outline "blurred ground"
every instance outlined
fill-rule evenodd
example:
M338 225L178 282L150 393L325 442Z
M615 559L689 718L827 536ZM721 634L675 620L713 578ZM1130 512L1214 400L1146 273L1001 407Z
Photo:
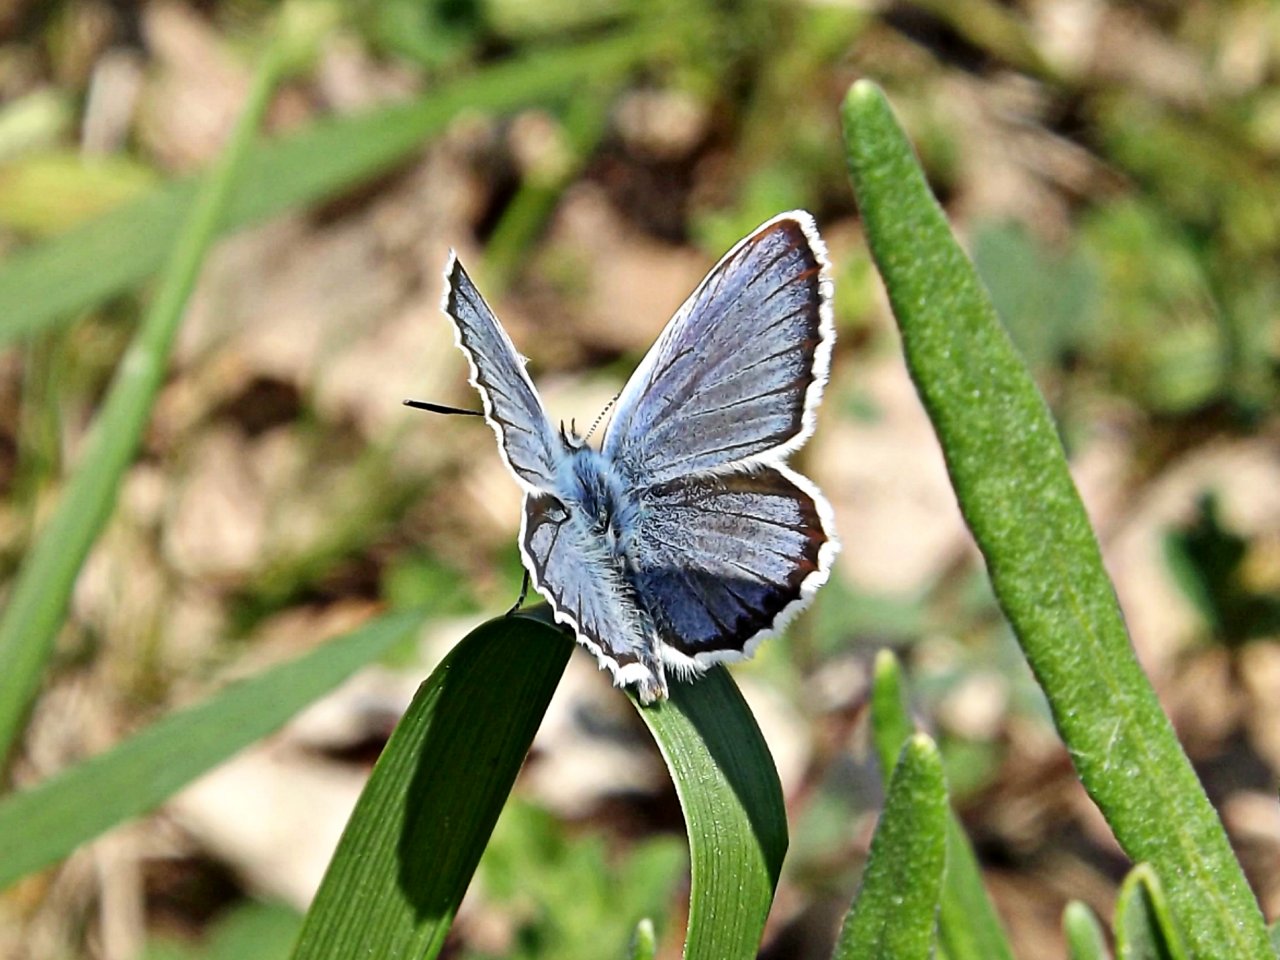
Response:
M371 762L419 679L472 624L507 607L518 589L518 494L479 422L434 419L399 406L403 396L473 404L438 298L446 249L457 248L525 355L554 416L588 423L618 389L675 308L722 251L766 217L799 206L815 213L836 265L839 344L817 435L797 460L833 500L845 549L813 612L736 673L778 761L792 816L792 846L764 957L826 957L868 844L880 791L863 720L869 662L888 643L908 661L920 719L943 743L952 788L1020 957L1061 957L1060 911L1074 897L1107 915L1126 862L1075 780L961 523L930 428L907 378L843 174L836 105L851 80L867 75L882 83L1056 414L1140 655L1226 823L1269 918L1280 912L1280 825L1274 801L1280 753L1280 455L1276 414L1280 241L1280 9L1265 1L1108 3L1101 0L690 4L372 1L345 12L308 71L279 92L269 123L275 134L430 89L526 51L660 22L672 40L616 89L595 89L502 119L468 111L397 169L323 206L283 215L223 242L206 268L139 463L130 471L116 516L79 582L54 681L41 702L13 777L30 784L234 677L295 654L385 608L429 603L441 613L418 644L301 715L285 732L205 777L154 817L123 829L0 897L0 957L281 957ZM6 1L0 11L0 251L17 250L209 161L235 117L272 5L262 0L140 3ZM657 885L665 957L680 953L680 813L660 760L623 701L585 655L575 657L451 940L448 956L593 957L612 906ZM148 292L141 290L0 354L0 571L10 576L76 451Z

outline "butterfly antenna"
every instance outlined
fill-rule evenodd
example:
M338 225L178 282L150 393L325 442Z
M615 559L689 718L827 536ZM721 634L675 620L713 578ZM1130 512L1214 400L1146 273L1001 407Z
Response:
M424 401L407 399L403 401L404 405L439 414L453 415L484 416L483 412Z
M615 395L597 417L593 423L584 440L589 439L620 397L620 393Z

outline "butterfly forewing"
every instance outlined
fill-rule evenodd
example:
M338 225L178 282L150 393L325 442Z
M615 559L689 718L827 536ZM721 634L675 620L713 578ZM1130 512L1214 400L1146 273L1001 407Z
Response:
M777 462L806 440L827 373L832 339L829 302L831 290L825 251L808 214L798 212L778 217L741 242L714 269L675 315L624 389L605 438L603 453L639 485L659 483L676 477L726 469L752 462Z
M558 458L563 456L563 446L547 418L537 393L513 344L457 259L452 256L445 274L447 282L442 307L455 326L458 344L468 358L472 383L480 393L488 421L495 430L506 461L517 478L528 489L547 491L554 488Z

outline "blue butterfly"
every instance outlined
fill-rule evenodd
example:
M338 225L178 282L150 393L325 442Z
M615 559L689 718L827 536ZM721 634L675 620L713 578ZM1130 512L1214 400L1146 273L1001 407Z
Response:
M667 697L666 670L687 678L715 663L749 657L762 639L782 629L826 580L838 549L831 508L816 486L783 462L810 437L829 368L833 339L830 264L811 215L797 210L769 220L726 254L676 313L620 394L599 451L574 432L554 429L513 344L453 253L448 260L442 309L452 321L504 461L525 493L519 544L523 563L535 587L619 686L634 684L644 704Z

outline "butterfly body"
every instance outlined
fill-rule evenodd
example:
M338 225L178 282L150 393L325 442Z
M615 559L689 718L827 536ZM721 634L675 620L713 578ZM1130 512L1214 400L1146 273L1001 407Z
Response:
M520 549L527 571L556 614L622 685L635 684L644 703L667 696L666 671L694 675L713 663L747 657L762 639L781 629L826 579L838 548L829 506L815 486L783 462L808 437L826 376L834 336L830 313L831 286L824 249L808 214L793 211L765 224L728 253L678 312L623 390L599 450L571 431L553 429L514 347L456 259L450 259L443 308L452 321L505 462L525 493Z
M635 528L639 505L635 491L627 486L625 480L598 451L584 444L573 451L566 460L567 469L562 471L563 484L556 492L563 503L573 508L577 520L592 537L600 540L615 563L622 564L631 536Z

